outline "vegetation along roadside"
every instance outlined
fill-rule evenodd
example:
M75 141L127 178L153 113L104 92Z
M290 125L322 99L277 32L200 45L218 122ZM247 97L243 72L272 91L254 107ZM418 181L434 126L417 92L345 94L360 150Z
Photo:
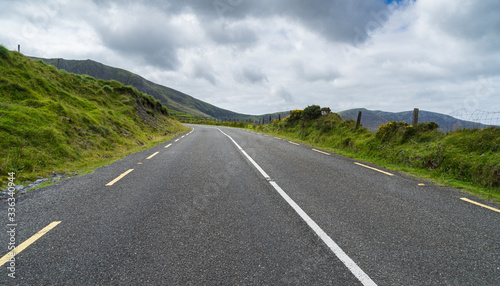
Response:
M500 127L490 127L482 129L464 129L446 133L439 132L437 123L421 123L416 126L409 125L404 122L390 122L379 127L376 133L369 131L363 127L356 129L356 122L352 120L343 120L338 114L323 111L320 106L314 105L301 110L295 110L287 117L281 120L275 120L270 124L258 125L241 122L222 122L210 121L205 123L250 129L258 132L270 134L301 142L316 147L325 149L338 154L373 163L386 168L405 172L418 177L432 180L439 184L455 187L489 200L500 201Z
M9 51L0 45L0 175L1 189L7 185L7 173L15 172L17 184L46 177L52 177L55 172L86 173L120 158L130 153L146 148L170 138L189 129L169 116L168 110L157 100L130 87L115 81L99 80L89 76L72 74L55 68L37 60L33 60L18 53Z

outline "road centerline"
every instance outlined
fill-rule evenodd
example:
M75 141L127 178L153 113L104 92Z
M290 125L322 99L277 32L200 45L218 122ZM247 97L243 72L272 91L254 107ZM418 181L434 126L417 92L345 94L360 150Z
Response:
M482 207L493 211L498 212L500 213L500 210L493 207L476 202L467 198L460 198L461 200L477 205Z
M352 260L321 228L306 212L285 193L275 181L271 180L269 176L240 146L233 138L218 128L219 131L230 139L242 153L253 165L269 182L273 187L285 200L320 238L360 282L364 285L376 286L376 283Z
M312 150L319 153L323 153L322 154L330 156L332 154L319 150L313 148Z
M354 164L370 169L374 170L381 173L391 176L394 176L394 174L389 173L378 169L376 168L371 167L357 162L354 162Z
M30 245L40 238L48 232L57 226L62 221L54 221L22 243L9 252L1 258L0 259L0 266L3 266L10 259L18 254L24 250Z
M157 152L155 153L145 159L149 159L148 160L152 158L158 154L160 152Z
M113 180L107 184L105 185L107 186L111 186L117 182L128 174L134 170L135 169L129 169L129 170L123 173Z

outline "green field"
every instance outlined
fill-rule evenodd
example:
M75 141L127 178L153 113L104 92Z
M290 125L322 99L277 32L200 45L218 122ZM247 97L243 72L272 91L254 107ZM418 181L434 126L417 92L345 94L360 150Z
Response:
M22 181L48 176L52 171L87 172L122 157L126 154L151 146L188 130L177 121L171 118L167 109L157 100L117 81L99 80L89 76L72 74L55 68L40 61L30 59L16 52L11 52L0 45L0 145L1 149L0 174L2 188L6 185L7 173L15 171L17 180Z

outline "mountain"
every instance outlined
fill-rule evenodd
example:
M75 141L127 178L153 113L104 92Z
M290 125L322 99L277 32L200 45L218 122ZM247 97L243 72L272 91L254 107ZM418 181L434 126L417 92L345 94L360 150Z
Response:
M361 122L362 126L371 131L376 132L380 126L391 121L403 121L412 124L413 116L413 111L407 111L395 113L376 110L369 110L362 108L352 109L337 113L345 120L357 120L358 111L362 111ZM480 123L462 120L451 116L428 111L421 110L419 111L418 122L420 123L433 121L439 125L442 132L447 132L462 128L466 129L475 128L484 128L488 126Z
M278 113L282 118L286 117L289 113L288 111L261 115L254 115L242 114L223 109L197 99L191 96L171 88L154 83L138 75L120 68L111 67L95 61L89 60L74 60L34 58L71 73L86 75L105 80L115 80L125 85L129 85L134 87L141 92L151 95L158 100L169 109L171 114L178 119L201 119L206 118L222 120L234 120L260 122L263 118L267 124L271 115L272 120L278 119ZM372 131L377 131L379 126L387 123L391 121L404 121L411 124L413 111L408 111L396 113L374 110L360 109L351 109L337 113L344 119L351 119L356 120L358 111L362 111L362 118L361 122L364 127ZM440 126L442 131L446 132L460 128L481 128L486 127L486 125L458 119L451 116L422 110L419 113L419 122L425 122L434 121Z
M197 99L191 96L171 88L154 83L138 75L120 68L111 67L95 61L89 60L76 60L54 59L34 58L71 73L89 75L95 78L107 80L115 80L124 84L132 86L141 92L148 94L159 100L164 105L169 109L174 111L173 115L177 117L195 117L233 120L235 119L246 120L255 117L249 115L241 114L220 108Z

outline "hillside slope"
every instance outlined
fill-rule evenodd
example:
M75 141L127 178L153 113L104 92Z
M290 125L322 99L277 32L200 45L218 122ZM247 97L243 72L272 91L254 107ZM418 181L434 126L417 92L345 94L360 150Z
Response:
M168 108L180 112L205 118L233 119L246 117L247 115L237 113L214 106L174 89L151 82L136 74L125 70L108 66L101 63L90 60L71 60L59 59L59 68L72 73L81 74L86 74L96 78L108 80L116 80L126 85L130 85L142 92L151 95L157 99ZM33 58L41 60L53 66L57 66L58 59L53 59Z
M30 180L57 170L73 171L123 156L124 152L134 151L187 129L177 121L168 117L168 110L152 97L141 93L116 81L97 80L89 76L78 75L59 70L40 61L33 60L16 52L10 52L0 45L0 146L1 150L0 173L16 172L18 180Z

